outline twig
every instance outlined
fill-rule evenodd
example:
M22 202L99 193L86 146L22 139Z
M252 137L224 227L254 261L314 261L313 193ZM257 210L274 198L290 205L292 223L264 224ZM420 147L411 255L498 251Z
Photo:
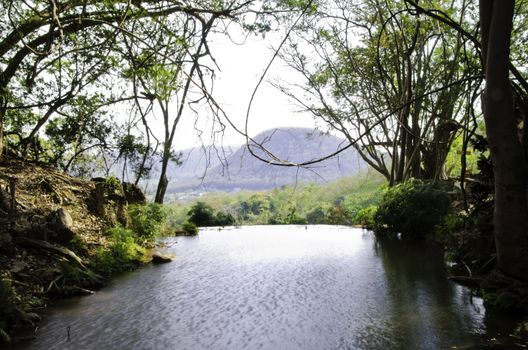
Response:
M45 294L47 294L51 289L52 285L56 285L54 286L58 289L58 285L57 287L56 282L58 282L58 280L60 280L63 276L62 274L56 278L50 282L50 283L47 289L44 293Z

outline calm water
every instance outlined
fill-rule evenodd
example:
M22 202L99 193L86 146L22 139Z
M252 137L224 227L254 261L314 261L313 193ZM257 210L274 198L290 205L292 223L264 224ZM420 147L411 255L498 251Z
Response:
M359 229L322 226L258 226L235 229L201 231L200 237L184 237L171 240L174 244L167 250L178 257L170 264L149 267L115 278L111 285L91 296L70 300L48 310L40 327L37 339L18 348L39 349L276 349L320 350L325 349L481 349L483 339L491 337L492 320L486 316L480 299L472 298L468 290L446 280L442 253L431 249L411 247L400 242L389 246L377 244L370 234ZM66 339L68 325L70 329L70 340Z

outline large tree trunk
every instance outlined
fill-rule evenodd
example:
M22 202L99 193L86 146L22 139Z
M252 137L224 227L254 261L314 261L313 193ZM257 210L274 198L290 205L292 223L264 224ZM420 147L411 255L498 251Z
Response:
M509 49L515 0L480 0L480 12L483 60L485 72L486 84L482 102L488 140L492 157L495 180L495 202L494 221L495 239L497 251L498 267L506 274L524 281L528 280L528 206L527 202L528 186L528 168L522 144L519 139L513 104L513 98L509 78Z

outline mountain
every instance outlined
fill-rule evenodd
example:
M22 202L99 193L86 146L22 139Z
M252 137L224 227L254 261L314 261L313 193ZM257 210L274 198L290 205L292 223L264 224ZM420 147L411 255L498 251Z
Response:
M349 149L330 159L302 168L271 165L252 156L248 150L247 145L237 147L232 146L222 149L209 148L186 150L182 151L182 165L171 164L169 170L170 183L167 192L167 200L178 198L187 193L218 191L263 190L304 182L325 183L346 176L350 176L367 167L355 150ZM347 143L344 139L305 128L280 128L266 131L254 137L255 141L282 160L296 163L314 160L333 153ZM269 159L263 150L255 144L250 144L254 153L264 158ZM149 187L151 191L155 188L156 173L154 173Z

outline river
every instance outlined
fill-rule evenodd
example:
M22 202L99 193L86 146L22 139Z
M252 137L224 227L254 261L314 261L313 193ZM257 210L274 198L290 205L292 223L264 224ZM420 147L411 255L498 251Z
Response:
M353 228L329 226L253 226L251 227L201 230L199 236L168 239L168 251L177 257L172 263L148 267L116 277L110 285L90 296L65 301L46 310L35 340L14 347L18 349L234 349L305 350L344 349L482 349L508 330L509 324L501 317L487 315L481 299L472 296L469 290L447 280L441 250L399 242L384 244L377 243L369 232Z

